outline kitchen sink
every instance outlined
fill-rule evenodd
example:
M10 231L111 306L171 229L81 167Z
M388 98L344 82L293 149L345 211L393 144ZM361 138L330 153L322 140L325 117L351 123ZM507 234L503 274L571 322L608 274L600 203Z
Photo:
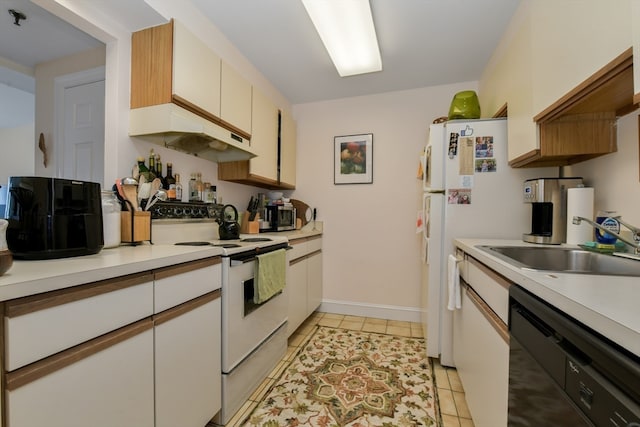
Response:
M640 261L626 258L579 249L562 247L500 246L479 245L478 248L517 267L540 271L549 271L567 273L626 276L640 277Z

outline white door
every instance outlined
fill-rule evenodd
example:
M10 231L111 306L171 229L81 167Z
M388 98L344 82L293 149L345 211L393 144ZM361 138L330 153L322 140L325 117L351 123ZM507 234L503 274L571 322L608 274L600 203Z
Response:
M57 177L103 183L104 175L104 135L105 93L104 66L96 69L64 76L57 78L55 83L56 97L56 141L55 145L57 164Z

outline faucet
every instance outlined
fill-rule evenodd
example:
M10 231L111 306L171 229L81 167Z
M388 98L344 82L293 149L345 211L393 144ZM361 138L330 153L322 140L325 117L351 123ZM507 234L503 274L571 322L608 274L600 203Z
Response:
M627 239L619 234L607 229L599 224L593 221L583 217L579 216L574 216L571 222L575 225L580 225L581 221L585 221L592 226L604 232L614 236L618 239L622 241L634 249L634 255L640 255L640 229L634 226L624 222L618 217L616 218L618 222L626 227L633 232L633 236L632 240Z

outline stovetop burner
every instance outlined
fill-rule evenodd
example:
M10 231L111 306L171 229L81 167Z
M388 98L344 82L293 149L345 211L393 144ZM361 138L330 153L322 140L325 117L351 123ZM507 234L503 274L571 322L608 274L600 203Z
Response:
M272 239L271 238L263 237L254 237L252 238L244 238L239 241L244 242L259 242L272 241Z
M241 245L234 243L223 243L219 244L212 244L212 246L226 248L234 248L241 247Z
M192 246L207 246L212 244L210 242L202 241L194 241L192 242L181 242L175 243L175 245Z

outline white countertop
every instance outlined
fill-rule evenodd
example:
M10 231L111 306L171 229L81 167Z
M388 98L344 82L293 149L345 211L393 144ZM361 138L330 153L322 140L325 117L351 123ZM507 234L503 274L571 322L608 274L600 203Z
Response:
M146 271L199 259L217 256L223 252L220 248L209 246L204 247L142 244L137 246L121 246L117 248L103 249L100 253L94 255L48 260L29 261L19 260L14 260L13 265L4 275L0 276L0 301L31 295L93 282L110 278Z
M532 271L518 268L476 247L482 245L539 246L514 240L456 239L455 245L504 276L630 351L640 357L640 277L607 276L584 274L569 274Z

